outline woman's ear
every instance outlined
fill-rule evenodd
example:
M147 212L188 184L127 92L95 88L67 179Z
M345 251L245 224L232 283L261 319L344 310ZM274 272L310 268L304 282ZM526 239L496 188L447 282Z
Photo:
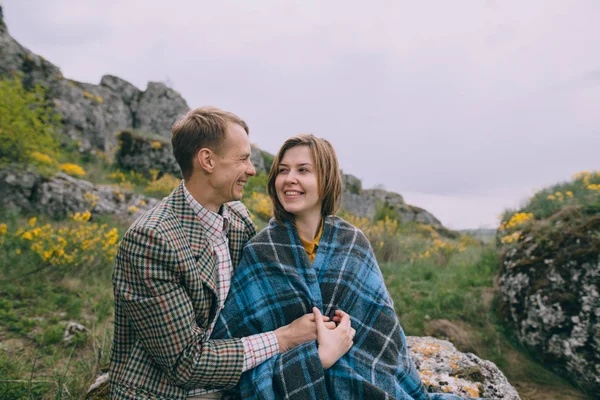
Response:
M207 148L201 148L196 155L196 160L199 166L205 173L210 174L213 172L215 164L215 155L213 151Z

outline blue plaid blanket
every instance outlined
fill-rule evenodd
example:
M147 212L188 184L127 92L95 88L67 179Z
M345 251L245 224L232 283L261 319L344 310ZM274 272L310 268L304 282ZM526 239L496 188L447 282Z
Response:
M216 324L212 338L242 337L273 330L290 323L316 306L326 315L333 317L335 310L340 309L350 314L352 327L356 329L353 348L329 369L324 371L318 356L316 342L307 343L274 357L242 375L239 386L241 398L285 399L459 399L454 395L428 394L407 351L406 340L370 244L362 232L339 217L330 216L326 218L314 265L310 263L296 230L289 226L282 226L273 221L247 244L233 278L228 298Z

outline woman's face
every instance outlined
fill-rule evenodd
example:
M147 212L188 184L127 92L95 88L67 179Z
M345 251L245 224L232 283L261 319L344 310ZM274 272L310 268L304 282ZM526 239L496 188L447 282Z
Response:
M305 145L300 145L288 149L283 155L275 182L275 186L278 198L284 209L297 217L304 218L320 215L322 201L318 192L318 183L317 176L315 172L315 164L309 147Z

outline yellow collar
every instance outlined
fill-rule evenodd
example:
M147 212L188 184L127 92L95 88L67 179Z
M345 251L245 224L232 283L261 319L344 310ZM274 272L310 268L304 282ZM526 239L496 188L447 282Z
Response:
M320 240L323 230L324 223L324 219L322 219L320 225L318 233L313 241L307 241L300 237L301 242L311 262L315 262L314 261Z

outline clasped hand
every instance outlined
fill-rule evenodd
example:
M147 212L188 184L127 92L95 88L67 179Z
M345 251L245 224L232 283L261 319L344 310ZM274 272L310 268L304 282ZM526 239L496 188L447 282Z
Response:
M299 345L310 341L317 340L318 344L318 354L324 369L328 369L352 347L355 333L355 329L351 327L350 316L341 310L337 310L332 320L327 316L322 315L318 308L314 307L312 312L298 318L288 325L277 329L275 333L279 342L280 352L285 352Z

